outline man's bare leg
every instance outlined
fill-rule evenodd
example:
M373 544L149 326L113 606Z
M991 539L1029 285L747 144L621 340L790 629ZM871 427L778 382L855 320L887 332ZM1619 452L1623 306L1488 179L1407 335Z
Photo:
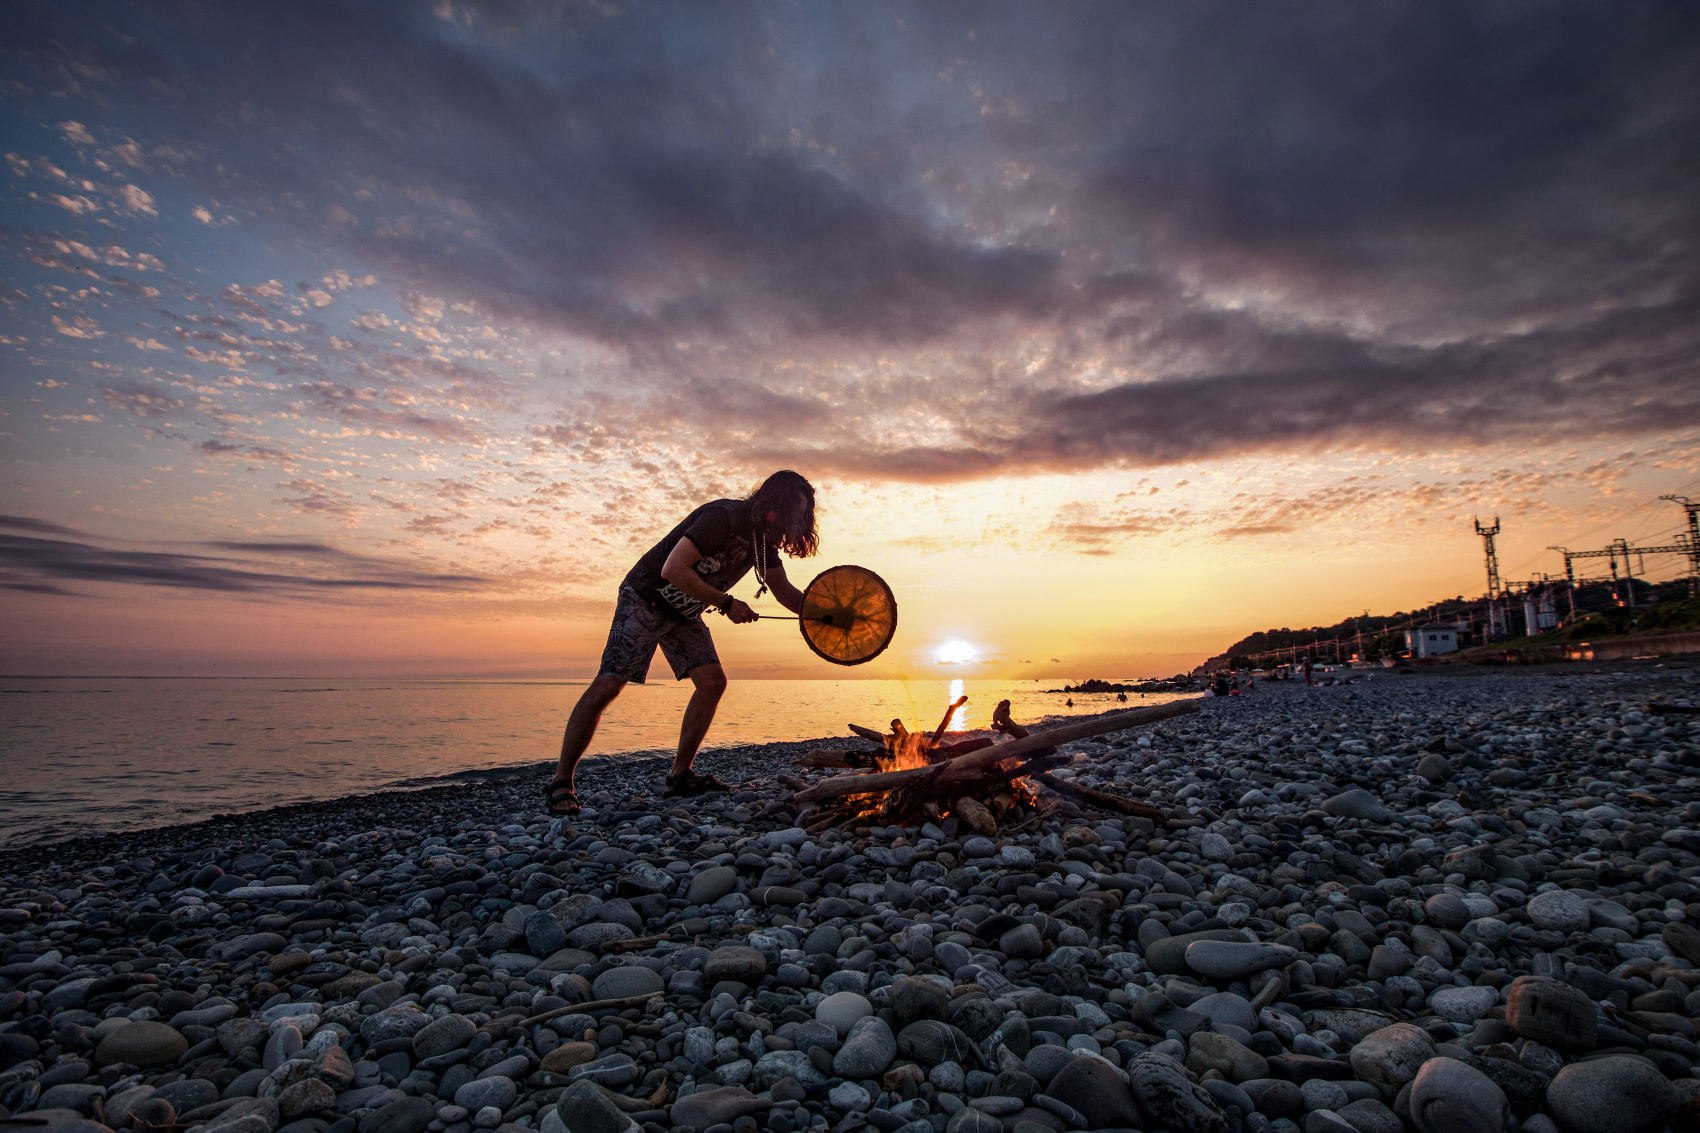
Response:
M572 785L575 766L594 736L602 712L619 694L627 682L621 678L609 675L599 675L586 687L570 716L564 733L562 746L554 782Z
M695 756L715 715L718 703L726 688L726 679L722 665L716 663L697 666L686 673L696 687L687 706L682 723L679 743L670 775L677 776L690 769Z

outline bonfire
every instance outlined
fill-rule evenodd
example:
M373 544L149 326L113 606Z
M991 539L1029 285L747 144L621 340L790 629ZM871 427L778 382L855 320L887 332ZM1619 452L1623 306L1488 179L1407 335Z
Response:
M1056 750L1063 743L1153 723L1197 710L1197 702L1183 701L1118 713L1033 734L1011 719L1009 701L1000 701L993 715L993 729L1011 738L1000 743L988 737L944 743L951 719L968 699L964 696L952 703L933 732L910 732L899 718L892 721L889 734L852 724L853 733L881 744L877 749L829 749L812 751L798 762L807 767L852 769L860 773L835 776L795 791L796 802L818 806L806 826L812 832L867 821L890 825L911 825L955 816L961 824L981 834L996 834L1006 817L1016 817L1016 824L1003 831L1012 834L1035 824L1060 800L1160 822L1164 813L1153 805L1066 782L1050 774L1073 758ZM1056 798L1044 797L1044 787Z

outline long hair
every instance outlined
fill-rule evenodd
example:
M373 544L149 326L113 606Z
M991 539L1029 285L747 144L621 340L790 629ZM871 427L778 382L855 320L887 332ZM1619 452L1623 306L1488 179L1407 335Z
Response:
M791 558L810 558L817 552L819 539L815 519L815 494L812 485L796 471L784 470L770 475L748 499L753 517L758 527L766 527L768 537ZM771 512L777 512L777 518L770 527L765 517Z

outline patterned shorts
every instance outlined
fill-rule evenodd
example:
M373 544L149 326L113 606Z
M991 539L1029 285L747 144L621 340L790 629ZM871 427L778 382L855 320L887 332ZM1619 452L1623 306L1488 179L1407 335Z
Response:
M682 624L650 608L629 590L621 589L598 675L611 675L633 683L643 684L658 644L677 681L685 679L691 669L720 662L708 627L699 618Z

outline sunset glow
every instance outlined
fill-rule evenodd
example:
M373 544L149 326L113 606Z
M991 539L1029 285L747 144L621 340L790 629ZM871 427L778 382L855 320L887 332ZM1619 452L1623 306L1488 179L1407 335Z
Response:
M1700 197L1672 165L1700 132L1680 35L1629 11L1602 27L1535 9L1478 24L1467 9L1124 7L519 6L455 3L271 11L209 4L189 19L130 5L20 6L7 15L5 287L0 295L6 669L16 673L582 677L595 674L620 580L638 556L702 501L746 494L771 470L794 467L818 488L821 554L786 567L799 586L831 564L859 563L889 582L902 612L889 650L853 672L820 661L784 623L709 623L732 676L951 679L1162 675L1187 669L1251 630L1411 608L1484 588L1474 515L1503 517L1499 560L1512 581L1564 570L1549 546L1668 540L1683 520L1660 493L1700 494L1699 258L1687 247Z
M967 642L959 639L951 639L938 646L934 654L936 661L945 664L965 664L977 660L979 656L978 648Z

